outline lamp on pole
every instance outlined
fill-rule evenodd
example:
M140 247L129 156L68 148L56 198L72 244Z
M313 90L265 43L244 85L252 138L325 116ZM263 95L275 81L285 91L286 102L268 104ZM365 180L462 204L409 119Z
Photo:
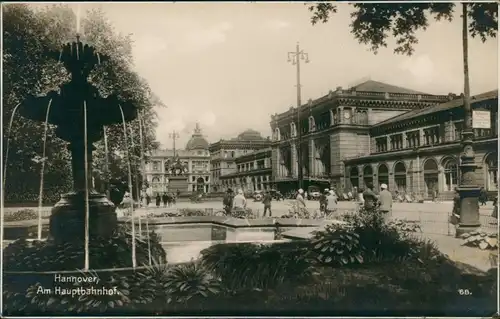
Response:
M460 157L461 161L460 166L460 181L458 189L460 197L460 205L459 209L460 215L460 221L455 234L458 236L464 233L473 231L480 227L479 210L478 198L480 193L480 188L476 183L475 171L477 167L475 163L475 154L473 146L474 131L473 130L473 117L470 98L469 73L468 62L468 40L467 3L462 3L462 24L463 56L464 78L464 83L463 106L465 115L464 122L464 128L462 134L462 151Z
M297 99L297 123L296 127L297 137L297 145L296 149L297 153L298 177L298 187L303 189L303 179L302 160L301 143L302 135L300 122L301 102L301 95L300 72L300 63L303 59L305 63L309 63L309 58L307 53L300 49L299 43L297 43L295 52L288 52L288 62L290 62L296 66L296 77Z
M175 159L176 155L176 141L179 137L179 134L174 130L173 132L169 134L169 138L171 138L173 142L173 156Z

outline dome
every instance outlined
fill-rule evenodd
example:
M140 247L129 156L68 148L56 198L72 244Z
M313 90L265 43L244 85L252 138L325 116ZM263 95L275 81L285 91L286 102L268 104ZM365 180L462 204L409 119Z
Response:
M186 146L186 150L208 150L209 146L209 145L208 141L204 138L201 132L201 130L198 123L197 123L193 134L189 141L187 142Z
M261 140L265 139L261 136L261 133L255 130L249 129L246 130L238 135L238 139L241 140Z

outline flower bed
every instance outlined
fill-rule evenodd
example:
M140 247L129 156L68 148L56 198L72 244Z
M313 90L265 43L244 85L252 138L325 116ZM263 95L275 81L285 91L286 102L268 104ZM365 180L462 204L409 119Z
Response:
M187 217L210 216L224 216L236 218L249 219L255 219L257 216L253 213L252 209L248 208L244 210L232 210L229 214L224 211L215 211L212 209L198 209L184 208L176 211L158 212L150 212L147 216L152 218L171 217Z
M6 222L10 222L27 220L31 220L38 219L38 214L35 210L31 209L23 209L14 212L5 214L4 221ZM42 216L45 219L50 217L48 216Z

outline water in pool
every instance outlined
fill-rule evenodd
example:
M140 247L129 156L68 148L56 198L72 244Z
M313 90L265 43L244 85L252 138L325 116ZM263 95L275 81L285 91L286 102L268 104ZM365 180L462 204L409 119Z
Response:
M219 243L246 242L274 242L274 227L256 228L233 228L211 224L160 225L149 226L161 237L161 242L167 253L167 259L169 263L180 263L199 258L202 250Z

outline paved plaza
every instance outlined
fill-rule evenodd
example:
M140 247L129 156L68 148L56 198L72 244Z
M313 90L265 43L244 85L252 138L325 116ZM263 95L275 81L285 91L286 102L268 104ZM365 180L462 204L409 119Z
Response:
M437 203L427 202L424 203L394 203L393 210L393 218L404 219L411 221L418 221L422 230L421 235L436 242L441 251L449 255L451 259L467 263L483 270L488 270L491 266L489 259L490 251L482 251L476 248L473 248L461 246L461 241L455 238L455 227L447 222L452 208L452 202L441 202ZM192 203L189 201L180 201L174 207L168 208L162 207L158 208L153 205L147 208L143 208L137 209L137 213L142 214L152 211L157 211L186 208L195 209L212 209L215 211L222 210L222 201L210 200L199 203ZM480 217L483 230L487 232L495 232L499 230L495 219L490 216L493 208L492 203L490 202L485 206L480 206ZM278 217L286 214L291 205L293 205L293 200L286 200L272 203L273 216ZM356 203L343 201L338 204L340 211L348 212L356 210ZM263 211L263 204L249 199L248 206L260 216ZM23 209L32 209L37 210L37 207L8 207L4 209L6 214ZM319 210L319 203L316 201L307 201L307 206L310 211ZM43 215L49 215L51 207L43 207Z

